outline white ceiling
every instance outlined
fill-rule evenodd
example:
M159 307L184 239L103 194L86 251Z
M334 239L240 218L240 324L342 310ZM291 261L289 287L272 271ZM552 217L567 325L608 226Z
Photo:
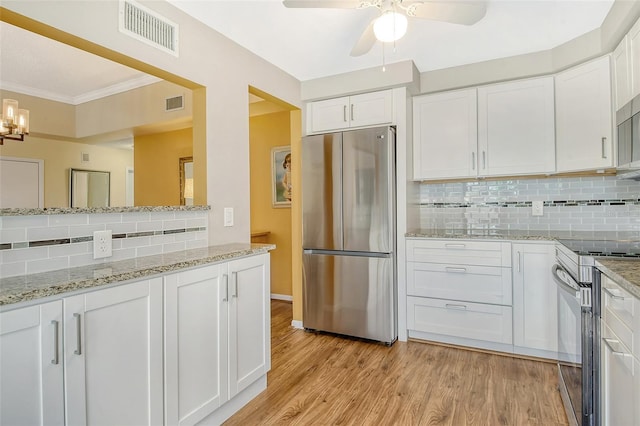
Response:
M348 55L370 21L379 15L376 8L355 10L343 9L285 8L280 0L245 1L241 0L168 0L172 4L302 81L351 71L379 66L384 58L382 44L378 42L368 54L355 58ZM412 59L421 72L550 49L599 27L613 4L613 0L489 0L486 16L475 25L467 26L410 18L407 35L397 42L395 47L388 45L384 48L385 60L389 63Z
M363 30L377 14L376 9L286 9L280 0L168 0L176 6L302 81L380 65L382 61L382 46L378 42L369 53L356 58L350 57L349 53ZM552 48L600 26L614 0L490 0L485 18L471 27L410 18L408 34L396 43L396 52L390 45L385 48L386 61L390 63L411 59L421 72ZM77 104L153 82L155 78L96 56L4 23L0 23L0 88L73 104Z

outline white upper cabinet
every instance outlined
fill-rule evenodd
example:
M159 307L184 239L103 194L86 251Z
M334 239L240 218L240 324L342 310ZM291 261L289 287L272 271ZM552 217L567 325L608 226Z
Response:
M477 139L477 105L476 88L429 95L413 97L413 176L415 180L446 178L471 177L476 175Z
M615 92L615 110L617 111L635 97L640 94L640 21L639 19L621 41L613 53L613 80Z
M634 25L628 34L629 64L629 68L631 88L631 99L640 94L640 18Z
M355 127L361 127L380 124L391 124L393 120L393 90L380 91L308 103L308 134Z
M551 173L555 171L554 85L552 76L478 87L478 148L479 176L537 174Z
M618 110L628 102L631 98L631 80L629 54L628 43L628 36L625 36L612 54L613 67L614 75L613 75L615 95L615 109Z
M555 81L556 111L556 144L557 172L565 172L614 167L613 155L612 120L610 69L609 55L570 69L557 75Z

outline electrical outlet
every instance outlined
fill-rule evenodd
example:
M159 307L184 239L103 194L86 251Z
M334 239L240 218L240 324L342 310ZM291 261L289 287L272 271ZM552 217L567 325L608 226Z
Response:
M532 201L532 216L542 216L543 214L543 201Z
M107 230L105 231L95 231L93 234L93 258L96 259L104 258L112 256L112 230Z
M229 207L225 208L224 209L224 226L226 227L230 227L234 225L234 213L233 208Z

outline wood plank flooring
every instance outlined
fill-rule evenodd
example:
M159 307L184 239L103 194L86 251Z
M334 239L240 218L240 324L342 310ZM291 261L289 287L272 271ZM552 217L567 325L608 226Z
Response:
M396 342L392 347L298 330L291 327L291 303L272 300L272 369L268 376L268 388L224 424L227 425L498 425L568 425L556 384L556 368L554 364L471 351L419 342Z

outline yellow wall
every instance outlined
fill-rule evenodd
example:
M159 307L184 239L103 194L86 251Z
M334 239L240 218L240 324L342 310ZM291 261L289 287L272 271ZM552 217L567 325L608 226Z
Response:
M193 156L193 132L190 128L181 130L135 137L134 142L134 205L139 206L161 206L180 205L180 187L179 158ZM194 179L194 188L198 187L198 181Z
M5 140L4 145L0 147L0 156L40 159L44 160L44 207L69 207L69 169L72 168L105 171L111 172L110 179L110 206L125 206L125 189L126 167L133 167L133 154L131 150L108 148L99 146L41 138L31 135L27 135L24 142ZM81 162L81 153L89 154L90 162Z
M271 148L278 146L285 146L290 144L290 111L276 113L254 116L249 119L250 151L250 167L251 231L271 231L267 242L275 244L277 248L271 252L271 293L292 296L291 235L291 208L273 208L271 194Z

